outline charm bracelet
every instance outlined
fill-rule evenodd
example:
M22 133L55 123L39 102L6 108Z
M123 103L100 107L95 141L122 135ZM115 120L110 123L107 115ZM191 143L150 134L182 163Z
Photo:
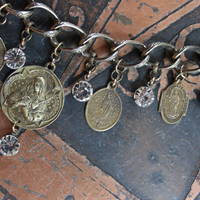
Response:
M122 109L122 104L119 96L116 91L117 84L122 80L124 71L129 68L141 68L147 65L151 70L149 76L149 81L146 86L142 86L135 91L133 98L138 106L143 107L149 107L155 99L152 87L159 80L162 75L162 70L174 69L177 73L174 83L163 92L160 100L159 111L164 121L170 124L176 123L186 114L189 101L189 98L181 82L189 76L200 72L199 68L194 69L188 68L181 64L181 55L187 51L192 51L200 55L200 47L196 46L186 46L180 49L176 49L172 44L161 42L155 42L146 47L143 43L132 40L126 40L118 42L106 34L98 33L86 34L80 27L68 22L61 22L59 18L54 11L44 4L36 2L32 0L27 0L28 4L24 10L15 10L12 5L4 0L0 0L0 25L6 25L7 19L7 15L10 14L23 19L25 27L21 34L21 42L18 48L14 48L7 50L2 39L0 37L0 70L4 67L8 67L14 70L5 81L1 90L1 102L2 110L10 121L14 124L12 134L4 137L0 141L0 153L7 156L15 155L19 150L20 145L17 138L21 128L26 129L38 129L46 127L55 121L59 116L62 110L64 103L64 96L63 87L60 81L54 73L56 67L55 63L60 59L61 53L63 51L80 54L86 59L85 68L86 74L83 79L74 84L72 90L72 94L76 100L83 102L87 102L85 114L86 120L88 124L93 130L101 132L108 130L116 124L120 117ZM44 66L33 65L25 66L26 56L23 51L28 43L31 39L33 33L35 33L49 38L54 47L54 51L51 55L51 61ZM111 75L111 79L106 88L101 89L93 94L93 87L89 82L91 75L96 69L100 62L114 62L115 68ZM37 9L47 12L54 22L53 26L47 31L38 28L31 17ZM58 36L65 28L72 29L80 38L78 46L74 48L67 47L63 42L58 40ZM127 63L119 55L119 51L127 45L138 51L141 58L139 62L133 64ZM150 63L151 53L158 48L165 49L166 53L170 59L170 64L162 66L159 62ZM105 45L109 47L109 53L103 57L99 57L92 47L96 39L104 40Z

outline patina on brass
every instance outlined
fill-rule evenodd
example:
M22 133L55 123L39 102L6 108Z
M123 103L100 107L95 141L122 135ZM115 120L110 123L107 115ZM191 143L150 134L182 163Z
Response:
M19 69L12 73L5 82L2 89L1 94L1 100L2 108L7 117L14 123L18 122L17 126L27 129L35 129L42 128L47 126L56 120L62 110L64 102L64 95L63 88L59 80L53 72L53 71L43 67L32 65L34 66L27 66Z
M115 88L111 88L109 84L108 87L100 90L95 93L91 98L87 104L86 109L86 114L85 112L87 122L92 129L99 132L108 130L114 126L116 124L120 117L122 108L121 100L119 96L115 90Z
M159 112L161 112L161 115L163 119L166 123L173 124L178 122L182 117L186 115L189 101L189 97L186 92L185 88L180 84L182 83L176 83L175 81L175 83L168 87L162 94L159 107Z
M0 70L1 70L4 64L4 56L6 52L6 48L2 39L0 37Z

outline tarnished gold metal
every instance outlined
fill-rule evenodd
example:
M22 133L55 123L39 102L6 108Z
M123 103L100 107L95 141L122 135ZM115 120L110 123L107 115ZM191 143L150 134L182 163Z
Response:
M12 131L12 135L17 136L19 134L20 128L19 126L18 128L18 124L17 126L18 122L16 122L13 124Z
M189 97L185 89L181 84L181 82L178 83L176 82L170 86L163 92L161 96L159 108L159 112L161 112L161 115L164 121L169 124L173 124L178 122L182 117L186 115L189 101Z
M17 126L27 129L37 129L42 128L47 126L56 120L62 110L64 102L64 94L62 85L59 80L54 73L50 70L46 68L39 66L33 65L21 68L12 73L5 82L2 89L1 94L1 98L2 110L6 115L13 123L18 122Z
M6 52L6 48L4 43L2 39L0 37L0 71L3 67L4 63L4 56Z
M86 109L86 114L85 112L87 122L90 127L94 130L100 132L108 130L114 126L118 121L120 117L122 109L122 105L121 100L119 96L115 90L116 89L110 86L113 85L109 83L107 87L100 90L95 93L91 98L87 104Z
M11 7L11 4L9 3L7 3L3 5L0 7L0 16L5 18L2 20L4 21L0 22L0 26L1 25L5 24L7 20L7 16L9 13L7 10L5 14L3 11L3 9L9 7Z

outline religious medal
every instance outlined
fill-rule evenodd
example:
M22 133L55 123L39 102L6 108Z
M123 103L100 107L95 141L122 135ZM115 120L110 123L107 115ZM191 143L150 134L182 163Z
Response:
M162 94L159 107L159 112L161 112L161 115L163 119L166 123L173 124L178 122L182 117L186 115L189 101L189 97L186 92L185 88L180 84L182 83L174 83L165 90Z
M112 81L108 84L107 88L105 88L101 89L94 94L90 99L87 104L85 113L87 122L90 127L94 130L99 132L108 130L114 126L118 121L120 117L122 109L122 105L121 100L119 96L116 91L117 83L118 82L122 80L123 76L124 69L120 70L118 67L120 63L123 60L120 60L117 64L114 71L112 72L111 77ZM114 79L114 73L118 74L117 75Z
M186 115L189 102L189 97L184 87L181 84L183 79L184 80L188 75L188 73L182 71L184 66L182 66L180 70L180 74L176 77L175 82L164 91L161 96L159 108L159 112L160 112L163 119L166 123L171 124L177 123L182 117Z
M5 82L2 89L1 94L1 102L3 111L6 115L13 123L17 123L18 126L25 129L35 129L42 128L47 126L56 120L62 110L64 102L64 95L63 88L59 80L51 69L33 65L21 68L12 73Z
M104 131L108 130L114 126L120 118L122 107L121 101L119 96L115 90L115 88L111 88L109 84L108 87L100 90L95 93L91 98L87 104L86 109L86 119L90 127L96 131Z

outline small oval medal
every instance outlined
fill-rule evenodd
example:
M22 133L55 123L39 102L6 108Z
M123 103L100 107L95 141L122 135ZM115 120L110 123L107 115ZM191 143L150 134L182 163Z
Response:
M1 102L3 111L6 115L13 123L17 122L19 127L27 129L35 129L42 128L47 126L57 119L61 112L63 107L64 101L64 95L63 88L59 80L53 72L53 71L43 67L32 65L34 66L27 66L19 69L12 73L5 82L2 89L1 94Z
M6 52L6 49L3 41L0 37L0 71L3 66L4 64L4 56Z
M120 117L122 108L121 100L114 88L107 87L100 90L95 93L88 102L86 108L86 118L87 122L92 129L99 132L108 130L114 126L116 124Z
M189 97L186 92L186 91L182 85L177 83L174 83L174 84L168 87L162 94L159 107L159 112L161 112L161 115L163 119L166 123L173 124L178 122L182 117L186 115L189 101Z

